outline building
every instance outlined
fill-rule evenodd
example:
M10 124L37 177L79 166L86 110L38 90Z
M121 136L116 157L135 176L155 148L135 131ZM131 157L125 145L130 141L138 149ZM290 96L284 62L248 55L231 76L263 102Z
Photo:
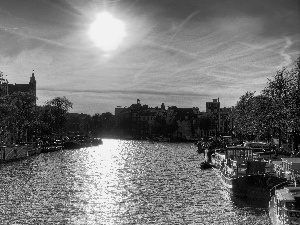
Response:
M213 136L217 137L220 129L219 124L219 119L220 105L219 98L217 99L213 99L213 101L211 102L206 102L206 113L211 114L213 118L213 124L211 130L209 132L209 136Z
M209 112L214 114L218 114L220 109L220 105L219 98L217 99L213 99L213 101L211 102L206 102L206 110L207 114Z
M231 113L232 113L232 108L228 108L224 107L219 109L219 117L218 115L219 123L219 127L218 131L220 135L230 135L232 134L233 124Z
M6 143L26 142L33 139L36 134L36 129L31 126L33 122L34 118L33 118L31 113L32 109L36 107L36 82L34 74L34 70L28 84L9 84L8 80L4 78L3 73L0 73L0 102L6 101L6 97L13 93L19 92L26 93L28 92L33 93L34 97L30 102L24 101L23 96L24 95L13 96L19 101L23 101L21 104L15 104L16 108L12 111L10 107L7 107L8 110L4 114L4 120L0 119L0 123L4 122L0 128L0 133L1 137L0 138ZM11 121L9 125L5 124L8 120L6 119L13 115L15 120ZM24 124L23 121L27 121L27 126L21 126ZM11 103L16 103L12 101Z
M218 136L231 135L232 131L232 119L231 115L233 109L224 107L222 108L220 107L220 103L219 98L217 99L213 99L213 101L211 102L206 102L206 113L208 113L212 115L214 123L213 128L209 131L209 135L217 137Z
M8 82L7 79L5 79L3 74L0 70L0 97L1 97L8 94L7 91L7 86Z
M176 117L177 122L178 126L177 131L177 138L179 138L183 140L195 140L199 138L199 133L196 128L197 120L200 116L201 114L198 107L188 108L179 108L175 107Z
M7 82L9 81L2 80L1 84L0 82L1 87L0 90L0 96L6 95L9 94L16 92L32 92L36 98L36 81L34 73L34 71L33 71L28 84L11 84Z
M133 104L129 107L124 107L118 106L115 110L115 121L118 128L122 130L122 133L130 134L134 137L140 138L144 138L152 135L152 129L155 124L155 118L159 115L164 116L166 112L164 103L161 104L161 107L156 107L152 108L147 105L142 105L138 98L136 104Z
M221 135L230 135L232 127L231 114L231 108L220 108L220 104L219 99L215 99L211 102L206 102L206 112L200 112L198 107L188 108L177 108L175 105L170 107L166 110L163 102L160 107L156 107L152 108L147 105L141 105L140 100L137 98L137 102L129 107L125 107L123 108L119 106L115 109L116 126L121 129L126 133L130 134L134 137L142 138L160 135L167 136L172 139L183 140L197 140L202 137L206 137L210 136L217 137Z

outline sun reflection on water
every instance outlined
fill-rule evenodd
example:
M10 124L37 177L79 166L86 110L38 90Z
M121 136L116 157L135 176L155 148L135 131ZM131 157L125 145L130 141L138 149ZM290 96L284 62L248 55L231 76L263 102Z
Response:
M90 148L86 160L85 165L86 173L89 177L88 191L86 202L84 209L86 211L87 221L95 221L107 224L114 224L118 217L118 214L122 213L122 206L126 204L124 200L127 194L124 190L126 187L130 186L129 177L124 176L124 168L128 158L125 153L129 149L123 141L121 146L119 141L106 139L101 146ZM101 218L101 221L98 221L97 218Z

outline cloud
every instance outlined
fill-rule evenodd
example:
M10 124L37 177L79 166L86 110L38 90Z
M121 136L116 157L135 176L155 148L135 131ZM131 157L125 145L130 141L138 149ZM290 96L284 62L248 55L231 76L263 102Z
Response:
M27 1L17 0L11 0L9 1L1 1L1 12L5 12L5 16L0 16L1 20L0 31L1 38L0 42L2 54L6 57L15 57L23 51L32 50L49 46L62 48L77 49L78 45L71 46L69 37L77 35L82 31L85 18L70 4L64 0L31 0Z
M74 28L79 20L80 12L78 11L65 1L63 0L30 0L26 1L20 0L10 0L8 1L1 1L1 8L12 16L14 21L24 22L28 25L36 25L40 27L41 23L44 26L62 26L66 29L67 28Z
M54 7L60 10L64 13L66 13L70 15L75 17L80 16L82 16L82 13L78 10L71 4L68 1L64 0L44 0L45 2Z
M200 103L221 96L229 97L223 101L235 103L246 90L261 90L268 79L280 67L291 63L299 52L299 23L299 11L295 0L250 0L212 0L208 1L190 0L89 0L85 1L75 0L28 0L25 5L23 0L2 1L0 17L1 21L0 36L1 62L7 63L7 57L11 57L9 70L17 83L24 71L36 70L38 86L38 91L42 98L58 95L76 96L80 109L89 101L93 105L93 98L100 105L102 100L105 104L120 105L120 101L129 102L141 96L150 104L160 100L171 103L200 105ZM127 31L127 35L119 49L106 56L88 40L87 30L95 15L104 10L111 12L115 17L124 21Z
M281 64L278 69L283 68L281 67L286 66L292 64L293 62L291 58L290 54L286 53L286 51L292 44L292 42L290 38L288 37L284 37L285 43L280 52L280 54L283 58L284 60Z

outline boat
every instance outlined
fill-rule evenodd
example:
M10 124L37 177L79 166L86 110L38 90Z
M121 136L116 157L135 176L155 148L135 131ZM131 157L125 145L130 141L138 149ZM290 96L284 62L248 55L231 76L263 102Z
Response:
M194 144L197 146L197 151L200 155L201 154L205 153L205 149L204 145L202 141L199 141Z
M267 162L260 158L258 154L252 149L247 147L241 146L232 146L220 149L216 149L215 152L209 151L205 153L207 158L215 167L224 185L233 196L246 198L251 199L258 199L263 202L267 205L270 199L270 192L273 187L280 184L287 182L285 178L275 176L275 175L270 173L266 170L267 166Z
M27 149L28 155L28 156L35 155L41 153L42 146L40 141L35 141L37 142L24 142L20 144L25 147Z
M200 168L203 170L214 168L216 167L210 163L206 161L204 161L200 163Z
M28 150L26 146L14 144L12 145L4 145L0 146L0 161L5 162L17 160L25 158L28 156Z
M88 136L84 135L78 135L76 136L67 138L64 142L64 146L62 146L66 149L77 149L89 147L96 146L100 144L102 144L102 139L92 139Z
M267 143L263 142L245 142L244 145L244 147L248 147L259 151L260 150L261 152L261 150L270 148L270 147Z
M64 149L78 149L86 147L87 146L75 140L69 140L65 142L64 145Z
M17 144L5 145L1 145L0 148L0 162L6 162L18 160L26 158L29 156L35 155L41 153L42 148L41 143L38 139L37 141L33 142L21 142Z
M41 139L41 152L44 153L57 151L62 149L63 147L63 142L62 140L51 137L45 137Z
M271 221L272 225L293 225L300 224L300 187L284 187L284 188L276 190L269 203L269 214Z
M103 142L101 138L92 138L91 141L92 146L96 146L104 144L103 143Z
M170 142L170 138L162 136L158 136L160 137L155 137L154 136L153 141L160 142Z

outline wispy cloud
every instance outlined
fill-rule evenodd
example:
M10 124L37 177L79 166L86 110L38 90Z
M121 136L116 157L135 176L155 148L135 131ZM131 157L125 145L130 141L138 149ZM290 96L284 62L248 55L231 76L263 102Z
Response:
M37 90L42 91L61 92L65 92L70 94L75 93L85 93L104 94L110 94L114 93L123 94L135 94L140 95L138 94L149 95L154 95L158 96L162 95L167 96L180 96L191 97L195 97L199 96L199 93L188 91L183 91L185 90L179 91L170 91L146 90L147 89L139 90L115 90L111 89L103 90L80 89L75 89L69 88L71 89L66 88L62 89L56 88L40 88Z
M86 103L93 105L93 99L98 104L111 109L117 105L128 105L137 98L145 99L146 104L155 105L162 101L179 106L191 106L205 107L205 102L220 96L222 105L229 106L235 104L239 97L249 90L260 91L272 75L283 66L290 66L298 55L300 46L299 33L299 9L295 0L252 0L207 1L187 0L89 0L85 1L75 0L33 0L26 3L22 0L1 1L0 12L0 52L0 62L6 70L12 82L21 83L28 80L33 68L36 72L39 101L59 95L65 95L71 98L75 105L79 105L76 110L87 110ZM106 10L125 23L127 35L119 49L106 55L100 50L96 48L88 37L87 31L96 14ZM97 112L97 105L88 112Z

